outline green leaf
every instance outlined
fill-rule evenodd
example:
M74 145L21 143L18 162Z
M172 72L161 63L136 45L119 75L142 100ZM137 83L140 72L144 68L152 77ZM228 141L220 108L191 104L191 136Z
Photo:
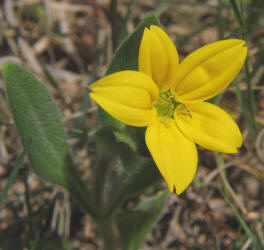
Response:
M68 190L85 210L93 214L89 200L90 194L81 180L78 172L73 163L69 146L66 139L59 113L55 104L44 84L35 78L34 75L20 66L12 63L5 63L2 67L3 74L5 79L8 98L18 132L20 136L23 145L26 150L31 165L35 173L42 178L48 181L62 186L68 189Z
M109 184L104 185L108 187L113 186L108 195L108 200L105 208L101 216L105 218L111 217L116 208L127 198L132 195L136 194L145 189L151 186L161 179L160 173L152 159L139 156L137 152L132 150L130 146L125 142L116 139L116 132L111 128L105 127L98 130L93 136L93 137L96 142L97 152L101 153L97 156L98 164L100 164L100 160L103 154L103 158L109 158L103 162L105 170L99 170L99 166L95 167L100 173L104 175ZM120 176L117 181L113 181L113 177L109 175L111 164L118 164ZM102 190L104 186L101 184L95 188Z
M141 164L141 161L137 158L140 158L138 150L143 151L142 147L146 148L143 131L139 128L127 127L128 129L123 130L119 131L115 130L111 127L102 127L92 134L92 132L90 135L96 142L97 153L98 152L105 155L113 160L122 161L122 167L127 168L131 167L135 168L135 164ZM140 139L135 136L136 131L139 138L140 136L142 140L138 140ZM147 156L150 156L150 152L146 150ZM138 144L144 144L142 145Z
M120 46L117 50L110 64L106 73L106 75L123 70L138 70L138 53L141 40L145 27L150 27L150 25L160 25L159 21L155 14L153 13L148 13L133 32L122 42Z
M97 151L106 155L109 156L114 159L119 156L121 152L119 150L121 149L119 145L119 144L123 145L121 147L125 146L124 145L124 143L120 141L120 143L118 141L116 135L115 137L115 132L112 128L108 127L104 127L99 129L98 130L94 135L92 135L93 138L96 142Z
M67 179L65 175L66 162L71 161L70 151L63 129L60 117L55 104L45 86L39 81L32 74L16 64L8 63L3 65L2 69L6 83L7 92L10 105L16 125L24 147L28 144L28 156L33 169L39 176L49 181L63 186L67 186Z
M104 213L105 217L109 217L115 210L124 200L130 196L138 193L146 188L151 186L161 179L161 175L158 169L152 159L145 159L140 157L135 154L135 159L137 159L137 163L124 171L116 185L114 186L109 195L109 200L107 204L106 209Z
M147 234L150 230L160 214L162 210L168 201L168 190L164 191L160 191L156 196L143 201L134 211L128 212L127 211L117 215L116 217L118 229L119 229L121 244L123 250L135 250L139 248Z
M114 133L117 139L118 140L125 143L131 147L132 150L133 148L133 151L136 151L136 146L137 148L135 141L130 137L126 134L118 131L115 131Z
M106 191L109 193L109 187L116 183L115 178L113 181L112 171L108 171L114 166L119 165L119 171L122 172L138 163L138 156L131 148L127 143L118 139L115 134L119 131L115 131L111 128L107 127L102 128L98 129L95 133L91 135L96 143L96 153L97 151L96 160L97 163L95 169L94 195L95 199L99 205L102 200L101 194ZM106 186L108 190L105 189Z

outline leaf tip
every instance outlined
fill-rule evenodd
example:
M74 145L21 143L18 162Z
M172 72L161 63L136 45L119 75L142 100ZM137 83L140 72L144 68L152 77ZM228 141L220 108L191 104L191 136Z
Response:
M1 70L5 78L10 71L11 69L11 72L14 67L18 67L18 65L14 63L8 62L6 62L1 65Z
M3 72L4 76L7 71L10 64L11 63L6 62L8 63L3 63L1 66L2 74Z

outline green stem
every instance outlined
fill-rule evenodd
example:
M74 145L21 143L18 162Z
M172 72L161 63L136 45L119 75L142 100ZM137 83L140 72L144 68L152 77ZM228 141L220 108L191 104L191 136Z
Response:
M111 161L111 159L105 153L101 153L103 154L99 155L99 160L95 170L95 180L93 189L94 201L97 211L103 211L104 209L104 190L106 179L107 173L110 168L109 166ZM113 225L113 221L108 217L102 217L102 213L99 213L100 218L97 219L96 222L103 239L104 243L104 249L107 250L114 250L118 249L117 246L117 240L114 229Z
M94 194L95 206L99 212L100 211L101 211L104 204L103 203L103 195L104 191L105 181L107 174L108 170L110 169L109 164L109 163L111 160L106 155L102 154L99 157L99 161L96 167L95 172L94 192Z
M27 153L25 149L22 154L19 157L15 166L12 170L7 183L3 189L0 194L0 209L1 207L5 201L6 198L8 194L8 192L11 186L15 180L20 168L21 167Z
M117 9L117 4L118 6L117 0L111 0L109 8L109 14L111 26L112 32L112 39L113 45L113 49L114 51L118 44L118 35L119 37L118 30L118 25L117 20L118 22Z
M27 173L25 174L23 179L25 188L25 202L28 212L27 219L29 227L29 239L33 239L34 238L34 234L33 219L33 215L31 206L30 201L30 192L27 180L28 173L28 169L27 168Z
M113 225L113 224L112 220L105 220L103 221L98 221L97 225L98 225L100 232L102 235L104 243L104 250L115 250L119 249L117 242L117 239Z
M73 165L67 168L68 180L68 184L66 188L75 201L79 204L82 209L89 214L95 219L99 218L98 217L98 214L94 206L92 196L87 187L82 180L79 173L76 168Z

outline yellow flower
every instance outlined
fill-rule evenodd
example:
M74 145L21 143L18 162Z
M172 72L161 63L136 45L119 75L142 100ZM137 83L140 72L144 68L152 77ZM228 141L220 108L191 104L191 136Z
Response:
M164 31L156 25L149 28L145 28L140 47L138 61L139 71L123 71L112 74L101 79L91 85L92 92L90 96L105 110L116 119L126 124L139 127L147 126L145 138L147 146L155 162L166 181L171 192L175 189L177 194L182 193L191 182L195 174L197 166L197 151L195 143L211 150L228 153L236 153L242 142L242 137L238 126L226 112L217 106L203 101L216 95L226 88L239 72L244 64L247 52L244 40L231 39L215 42L205 46L190 54L179 65L179 59L177 51L172 41Z

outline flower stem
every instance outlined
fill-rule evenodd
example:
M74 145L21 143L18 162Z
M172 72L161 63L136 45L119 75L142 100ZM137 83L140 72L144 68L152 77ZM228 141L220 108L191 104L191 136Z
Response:
M94 219L98 219L98 213L95 208L94 206L94 202L91 194L84 182L82 180L79 173L75 167L72 162L70 162L68 168L66 168L66 174L68 178L68 183L66 187L66 188L75 201L76 201L85 212L91 215Z
M104 204L104 195L105 181L107 174L108 171L110 167L109 166L109 162L111 162L111 159L107 156L102 154L99 156L99 160L95 170L95 180L93 190L95 205L95 206L98 211L101 211Z
M115 250L119 249L117 242L117 239L113 225L113 224L112 220L100 220L102 221L98 221L97 224L99 228L100 232L102 235L104 243L104 250Z

